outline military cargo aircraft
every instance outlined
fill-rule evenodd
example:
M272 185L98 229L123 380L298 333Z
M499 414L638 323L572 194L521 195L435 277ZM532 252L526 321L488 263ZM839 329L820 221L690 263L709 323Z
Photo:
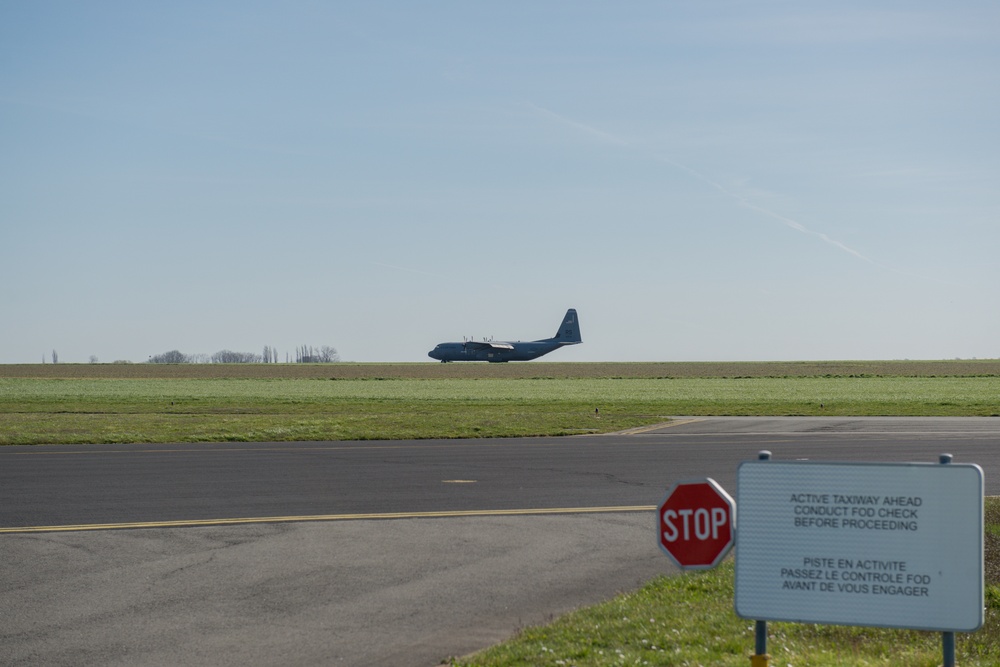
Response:
M443 362L462 361L485 361L493 363L501 363L511 361L525 361L535 359L563 346L578 344L582 342L576 309L569 309L554 337L530 342L515 342L486 340L482 341L469 340L462 342L448 342L439 344L427 354L431 357Z

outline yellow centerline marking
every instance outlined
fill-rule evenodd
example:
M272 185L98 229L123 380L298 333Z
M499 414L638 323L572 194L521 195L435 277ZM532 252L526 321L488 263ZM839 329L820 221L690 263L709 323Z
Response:
M619 432L620 435L635 435L663 429L671 428L688 424L704 421L704 419L696 418L684 420L664 422L644 427L638 427Z
M49 447L53 449L3 452L12 456L38 456L118 454L208 453L247 452L277 452L281 453L343 451L354 451L363 452L377 450L418 449L440 449L464 447L510 447L514 446L545 447L591 444L585 440L583 436L568 436L564 439L554 437L544 438L540 437L538 442L522 443L520 438L501 438L499 442L487 442L483 439L469 438L465 439L457 438L450 441L437 444L428 444L424 441L406 441L400 444L384 444L376 445L361 441L343 441L348 444L323 445L308 447L296 446L295 441L289 441L288 446L268 447L237 447L227 446L223 443L198 443L188 447L158 448L150 448L145 445L132 446L124 444L122 449L86 449L69 451L57 448L77 445L40 445L36 447ZM612 433L598 435L617 435Z
M164 528L239 525L245 524L334 521L373 520L507 516L523 516L557 514L578 514L653 511L655 506L629 506L495 510L441 511L427 512L374 513L270 517L233 518L147 522L136 522L0 528L0 534L111 530L145 528Z
M141 454L182 453L215 453L238 452L282 452L349 451L353 450L364 451L387 449L402 449L411 445L371 445L367 444L303 447L299 446L277 447L239 447L219 446L221 443L201 443L190 447L176 448L130 448L126 445L124 449L94 449L67 451L63 451L56 449L33 451L18 451L9 453L16 456L47 455ZM438 445L422 445L426 448L440 448L456 446L451 444L442 444ZM51 447L67 447L73 445L51 445Z

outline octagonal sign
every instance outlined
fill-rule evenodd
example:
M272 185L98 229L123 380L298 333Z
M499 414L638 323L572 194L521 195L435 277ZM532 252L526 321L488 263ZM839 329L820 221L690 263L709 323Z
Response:
M682 569L707 569L717 566L734 544L736 507L732 497L712 478L677 482L673 485L658 506L657 513L658 542L661 549Z

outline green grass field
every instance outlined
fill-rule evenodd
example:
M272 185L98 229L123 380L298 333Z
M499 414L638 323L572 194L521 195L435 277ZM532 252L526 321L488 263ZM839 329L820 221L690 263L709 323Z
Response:
M590 364L531 363L521 364L422 364L70 365L0 365L0 444L266 441L538 436L609 432L657 423L673 415L1000 416L1000 360L922 362L624 363Z
M714 570L657 578L637 591L623 594L609 601L565 615L549 625L523 629L514 639L465 658L452 660L455 667L615 667L623 665L746 667L754 648L754 623L734 614L734 569L732 557ZM941 633L903 630L788 623L769 623L768 649L773 667L935 667L942 662ZM984 522L986 529L984 537L986 598L985 623L977 633L956 635L956 663L963 667L994 667L1000 664L1000 497L986 498Z
M0 365L0 444L343 440L456 437L500 437L608 432L660 422L672 415L821 415L1000 416L1000 360L859 362L525 364L129 365ZM637 591L563 617L547 627L525 629L517 638L454 665L697 665L746 666L753 646L752 623L735 616L732 607L733 569L730 562L710 572L658 578ZM932 633L782 623L771 625L770 650L774 667L806 667L911 665L925 667L940 664L940 637ZM960 665L983 667L1000 664L1000 502L987 499L987 622L982 631L958 639Z

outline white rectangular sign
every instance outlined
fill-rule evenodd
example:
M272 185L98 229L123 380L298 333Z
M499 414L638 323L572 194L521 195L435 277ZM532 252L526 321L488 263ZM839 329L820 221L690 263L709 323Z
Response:
M983 474L980 466L969 464L868 464L764 461L743 462L738 469L735 604L737 615L750 619L971 632L983 624Z

